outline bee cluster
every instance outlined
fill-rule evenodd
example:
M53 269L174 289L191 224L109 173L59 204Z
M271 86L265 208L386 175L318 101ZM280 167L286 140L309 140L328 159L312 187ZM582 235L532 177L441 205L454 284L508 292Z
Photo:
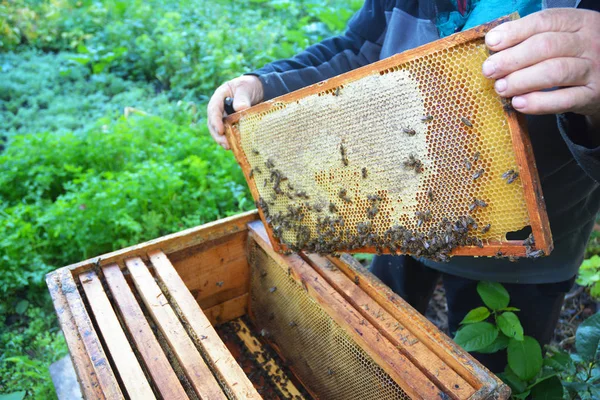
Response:
M439 261L448 261L450 252L456 247L473 245L483 247L482 241L473 236L477 231L478 227L476 221L470 216L461 216L454 223L444 217L437 225L431 224L429 231L425 233L412 230L396 224L381 234L375 230L371 221L359 222L353 229L346 225L343 217L317 216L316 235L311 235L311 231L307 226L302 224L304 213L300 208L288 207L288 212L284 213L278 212L271 214L268 205L260 198L257 205L262 211L272 228L274 236L290 249L295 252L303 250L320 254L330 254L342 250L351 250L367 247L374 247L380 254L386 249L393 253L401 252L429 258ZM416 212L418 226L431 222L432 218L431 211ZM283 236L284 231L292 231L295 241L286 240ZM375 206L380 199L376 194L368 198ZM373 208L368 210L373 214Z
M526 257L529 258L536 259L545 255L545 254L544 250L534 250L535 242L535 240L533 234L530 234L527 239L524 240L523 245L525 246L526 250Z
M508 185L512 183L518 178L519 174L520 173L516 172L512 169L509 170L502 174L502 178L506 180Z
M266 344L261 342L254 338L252 340L254 346L258 346L260 350L254 351L250 351L238 336L237 332L249 333L247 328L243 326L234 320L221 325L217 329L220 337L230 346L235 345L240 351L235 353L237 363L246 371L251 370L247 375L257 390L259 394L265 398L280 398L288 400L297 400L310 397L301 386L295 386L302 394L302 396L291 394L288 388L288 384L292 383L289 378L292 374L289 369L291 363L283 361L277 353ZM259 333L264 339L270 336L266 329L262 329ZM250 320L246 317L242 317L243 322L249 327L253 326Z
M410 154L408 159L403 162L404 168L413 170L417 173L421 173L423 169L423 165L421 161L416 158L414 154Z

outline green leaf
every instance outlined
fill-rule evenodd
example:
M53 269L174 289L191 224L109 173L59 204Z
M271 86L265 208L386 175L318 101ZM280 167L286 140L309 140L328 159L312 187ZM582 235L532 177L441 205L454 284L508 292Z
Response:
M487 354L492 353L494 353L504 349L508 347L509 338L502 333L499 333L499 334L492 344L482 349L478 350L479 353Z
M595 283L593 284L595 285L591 286L590 293L591 295L594 299L599 300L600 298L600 281Z
M532 387L531 392L532 398L536 400L563 400L563 387L560 380L557 376L553 376L538 383Z
M478 307L468 312L466 316L464 318L460 323L461 324L469 324L478 322L486 320L490 315L490 311L485 307Z
M515 307L509 306L510 307L505 307L498 310L496 311L516 311L516 312L520 311L520 309Z
M544 358L543 362L544 366L546 366L558 372L564 372L570 375L574 375L576 371L575 365L569 354L563 351L557 351L551 357Z
M523 381L512 371L507 364L503 373L497 375L508 385L509 385L513 393L513 395L525 392L527 389L527 384Z
M523 340L523 328L520 322L518 317L512 312L508 311L503 313L497 317L497 324L501 331L508 337L513 337L518 340Z
M520 400L524 400L529 396L531 391L530 390L526 390L525 392L517 394L513 394L512 397L512 398Z
M0 400L21 400L25 397L26 393L25 391L20 391L18 392L14 392L6 394L0 394Z
M20 300L15 307L15 312L20 315L23 315L26 311L29 305L29 302L26 300Z
M529 336L524 336L524 339L521 341L511 338L508 345L508 364L513 372L522 380L527 381L535 377L541 369L542 365L542 354L540 345L535 339Z
M493 343L498 335L498 329L493 324L486 322L480 322L463 326L457 333L455 337L455 342L468 351L477 351L486 347Z
M491 282L483 281L478 283L477 290L484 303L493 310L498 310L504 308L508 306L510 300L510 296L506 290L501 284L496 282Z
M576 348L579 355L585 359L591 361L600 359L600 354L599 350L600 342L600 313L598 313L593 315L580 324L576 333Z

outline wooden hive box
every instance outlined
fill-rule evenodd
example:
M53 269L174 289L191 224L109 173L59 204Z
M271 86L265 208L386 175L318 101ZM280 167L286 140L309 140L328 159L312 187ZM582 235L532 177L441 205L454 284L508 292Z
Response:
M87 399L153 398L176 399L194 398L369 399L506 399L511 391L502 382L350 257L330 258L301 253L284 256L273 250L263 225L255 211L242 214L170 235L59 269L47 275L47 283L67 342L83 395Z

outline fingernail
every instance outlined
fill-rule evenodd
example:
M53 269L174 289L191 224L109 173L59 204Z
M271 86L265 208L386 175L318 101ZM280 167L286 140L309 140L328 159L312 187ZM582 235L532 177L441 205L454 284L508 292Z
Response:
M513 97L512 102L513 107L517 109L523 108L526 107L527 103L526 99L524 97L516 96L518 97Z
M495 82L495 90L500 93L505 91L507 88L507 81L504 79L500 79Z
M484 75L489 77L490 76L494 74L496 70L496 66L495 65L492 61L486 60L483 64L482 68L483 72Z
M490 46L494 46L498 45L501 41L504 35L502 32L498 31L492 31L487 34L486 34L485 38L486 44Z

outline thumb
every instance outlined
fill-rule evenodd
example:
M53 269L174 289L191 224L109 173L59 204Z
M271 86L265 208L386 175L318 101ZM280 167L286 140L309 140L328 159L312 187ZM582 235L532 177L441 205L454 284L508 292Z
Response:
M249 91L241 88L235 92L234 96L233 107L236 112L239 111L249 108L252 104L251 103L250 95Z

